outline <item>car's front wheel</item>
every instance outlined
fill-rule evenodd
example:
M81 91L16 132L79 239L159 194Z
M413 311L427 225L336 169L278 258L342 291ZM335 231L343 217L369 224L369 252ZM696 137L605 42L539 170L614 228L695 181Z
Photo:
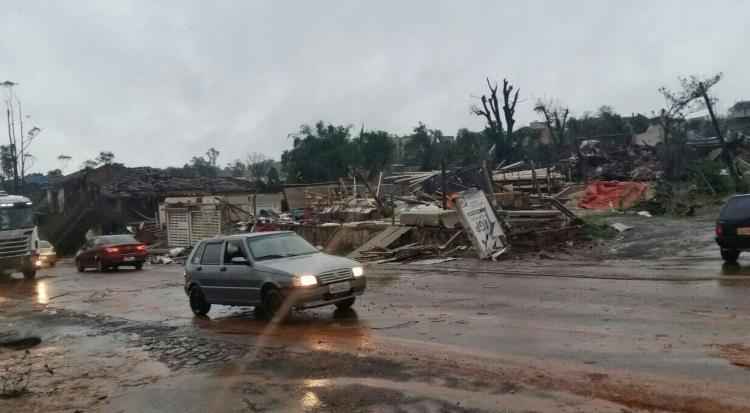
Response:
M721 256L724 261L728 262L733 263L737 262L738 259L741 251L729 249L721 249Z
M262 300L262 311L265 317L269 320L273 320L282 321L286 319L290 311L290 308L285 308L284 298L280 291L277 288L273 287L267 289L263 295Z
M207 302L204 295L199 287L192 287L189 292L189 300L191 309L196 316L203 316L207 315L211 308L211 304Z
M351 308L354 304L356 300L355 296L350 298L336 303L335 302L335 306L340 310L347 310Z
M36 270L34 269L27 269L23 271L23 275L25 279L34 279L36 275Z

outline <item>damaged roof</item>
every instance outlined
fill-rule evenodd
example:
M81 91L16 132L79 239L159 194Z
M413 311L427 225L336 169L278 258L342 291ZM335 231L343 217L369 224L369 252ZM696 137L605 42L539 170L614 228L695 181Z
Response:
M163 169L148 167L126 167L120 164L105 165L95 169L82 170L67 176L55 184L62 185L72 182L86 179L91 182L98 184L102 195L117 198L135 198L153 196L185 196L253 192L255 188L252 182L241 178L225 177L188 177L179 175Z

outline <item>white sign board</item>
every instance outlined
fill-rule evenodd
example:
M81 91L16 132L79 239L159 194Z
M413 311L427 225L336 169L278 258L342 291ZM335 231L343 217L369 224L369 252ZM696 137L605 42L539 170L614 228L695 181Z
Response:
M462 224L467 235L471 240L481 259L489 258L496 254L501 253L506 249L506 237L502 227L491 205L482 191L475 189L472 189L461 192L456 200L456 204Z

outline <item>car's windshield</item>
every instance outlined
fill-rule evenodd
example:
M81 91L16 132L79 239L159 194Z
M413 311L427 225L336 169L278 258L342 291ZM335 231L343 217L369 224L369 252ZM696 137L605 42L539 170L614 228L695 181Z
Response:
M139 242L131 235L112 235L110 236L104 236L99 238L96 243L100 245L108 245L129 244L134 244Z
M264 236L259 236L247 238L247 244L252 255L255 260L261 260L311 254L318 252L315 248L305 240L296 234L292 233L279 234Z
M29 228L34 226L33 213L31 206L23 206L19 207L0 208L0 230L8 230L24 228Z
M720 219L732 221L741 220L750 218L750 196L737 196L739 197L734 197L728 200L726 205L722 209L720 213Z

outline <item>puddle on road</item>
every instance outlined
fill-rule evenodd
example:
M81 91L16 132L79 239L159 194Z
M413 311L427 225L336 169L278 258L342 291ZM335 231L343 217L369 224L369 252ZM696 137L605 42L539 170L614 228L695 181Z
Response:
M740 263L724 263L721 267L721 271L719 275L734 276L747 276L750 282L750 265L743 265Z
M366 345L370 336L369 328L365 322L359 319L355 310L336 310L331 315L311 312L294 313L290 319L283 323L273 323L256 318L252 311L243 311L212 319L194 318L193 323L194 327L217 334L241 336L245 335L259 337L259 346L278 344L299 344L304 345L314 350L332 350L338 345L342 344L353 347L358 347Z
M502 411L510 406L519 411L567 411L565 404L575 410L575 406L580 406L591 401L570 397L550 397L551 395L526 390L504 393L463 390L429 383L413 381L395 381L377 378L361 378L340 377L336 378L303 380L302 385L301 397L299 401L300 408L304 411L320 409L324 411L326 406L340 407L349 405L353 408L372 407L394 407L401 411L445 412L492 411ZM607 403L598 403L596 411L608 411L617 412L621 411L617 406Z

